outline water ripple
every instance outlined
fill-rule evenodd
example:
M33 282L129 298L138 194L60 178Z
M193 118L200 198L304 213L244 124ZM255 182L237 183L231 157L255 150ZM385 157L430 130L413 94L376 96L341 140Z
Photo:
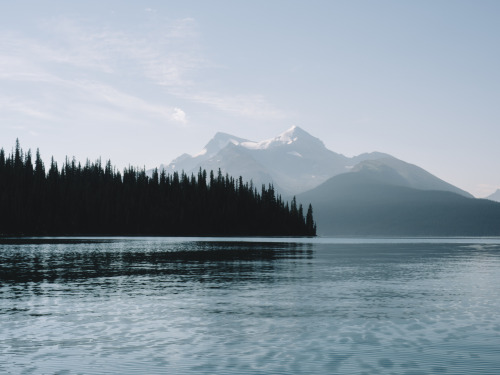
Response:
M0 372L12 374L165 374L407 374L500 374L500 287L500 243L428 241L386 243L381 241L328 243L323 239L315 243L291 241L220 241L216 239L34 239L1 241L0 249Z

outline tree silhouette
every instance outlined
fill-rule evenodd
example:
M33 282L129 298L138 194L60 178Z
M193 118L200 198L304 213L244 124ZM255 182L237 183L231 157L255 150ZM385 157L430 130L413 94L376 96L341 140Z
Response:
M15 150L6 157L4 150L0 148L0 235L197 235L271 235L292 236L315 235L315 226L310 205L305 219L294 197L290 206L276 195L273 185L262 186L260 192L240 177L236 180L219 169L216 174L200 169L197 175L188 176L183 172L170 175L154 170L149 177L145 170L132 167L125 168L122 175L108 160L104 166L99 158L94 164L88 160L83 166L74 159L67 158L60 169L52 157L47 173L38 149L33 166L31 150L24 154L17 140Z

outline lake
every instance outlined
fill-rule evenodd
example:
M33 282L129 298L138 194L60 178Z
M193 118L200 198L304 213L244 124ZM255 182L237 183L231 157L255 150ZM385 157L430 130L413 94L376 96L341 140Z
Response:
M500 238L411 239L285 238L26 238L0 239L0 373L15 374L393 374L417 375L434 374L500 374Z

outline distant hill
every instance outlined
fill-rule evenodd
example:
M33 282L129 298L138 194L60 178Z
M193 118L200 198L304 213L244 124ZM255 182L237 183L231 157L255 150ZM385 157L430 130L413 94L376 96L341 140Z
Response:
M485 198L493 201L500 202L500 189L497 189L494 193Z
M404 186L424 190L436 190L453 192L469 198L474 198L471 194L452 185L442 180L421 168L415 165L407 163L393 157L388 156L374 160L365 160L356 165L351 172L363 172L366 176L370 173L370 179L382 178L384 183L393 185Z
M193 156L186 154L180 156L167 165L160 165L159 169L169 173L184 170L189 176L192 172L195 176L200 168L217 171L220 167L223 174L241 176L247 181L252 180L256 187L273 183L278 192L289 197L315 188L332 177L346 172L361 169L377 169L389 167L398 175L392 177L403 179L402 185L422 189L432 189L450 191L469 197L472 195L441 180L420 168L397 159L387 154L378 152L366 153L350 158L327 149L322 141L299 127L294 126L274 138L257 142L251 141L225 133L218 133L207 144L202 151Z
M351 172L335 176L314 189L297 196L298 202L311 202L314 209L314 213L320 235L352 235L465 236L483 236L500 235L500 203L467 197L462 194L446 191L416 189L416 187L434 187L433 183L443 185L425 174L415 173L411 175L423 178L406 178L401 172L399 161L393 169L391 163L382 163L365 163L358 166ZM405 166L417 173L412 166Z

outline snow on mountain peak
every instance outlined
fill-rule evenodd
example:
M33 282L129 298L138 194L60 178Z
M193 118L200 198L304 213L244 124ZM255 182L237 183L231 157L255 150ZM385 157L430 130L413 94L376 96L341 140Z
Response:
M193 156L195 157L202 156L206 156L211 157L231 143L235 145L239 145L244 142L248 142L248 140L241 138L225 133L221 132L217 132L215 135L204 148L202 151Z
M398 180L404 179L413 188L428 190L442 190L455 192L465 196L464 192L440 180L417 167L394 158L387 154L377 153L363 154L350 158L341 155L327 149L322 141L297 126L293 126L273 138L257 142L251 141L218 131L198 155L191 156L184 154L175 159L167 166L160 166L168 173L183 171L190 173L197 173L199 169L216 170L220 168L222 172L235 176L242 176L247 181L252 180L255 185L273 183L282 193L292 195L314 188L331 177L347 172L354 173L358 172L376 174L385 178L394 176Z
M284 145L289 145L299 140L300 137L306 136L311 137L309 134L297 126L293 126L284 132L273 138L265 140L258 142L244 142L240 145L248 149L254 149L252 150L260 149L264 150L273 147Z
M206 155L208 151L207 148L203 148L201 151L193 155L194 158L205 155L205 153Z
M275 142L279 142L285 144L290 144L298 140L298 128L299 130L301 129L296 126L292 126L292 127L279 135L275 138L274 139Z

